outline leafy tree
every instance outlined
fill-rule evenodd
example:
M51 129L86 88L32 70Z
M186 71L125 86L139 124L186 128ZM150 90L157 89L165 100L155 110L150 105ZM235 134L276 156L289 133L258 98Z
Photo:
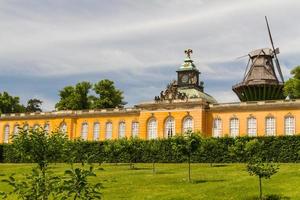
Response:
M34 98L36 99L29 99L27 103L27 105L25 109L26 109L26 112L41 112L42 110L41 108L42 102L41 100Z
M263 178L268 179L270 179L272 175L274 175L279 170L278 165L276 165L272 163L267 162L263 162L263 160L261 156L262 146L263 148L263 143L258 141L257 139L253 139L253 140L248 141L245 146L245 151L249 160L248 164L247 165L247 171L248 171L250 175L258 176L259 180L259 198L262 199L262 180Z
M254 161L259 158L260 159L262 160L262 158L261 154L263 150L263 147L264 143L259 141L258 139L255 139L248 141L245 146L244 151L247 157L249 162L251 162L253 159Z
M20 101L19 97L14 97L10 95L6 92L2 92L4 93L0 93L0 112L3 113L18 113L23 112L25 111L25 107L18 101Z
M90 99L88 95L92 87L91 83L83 81L84 82L77 83L76 86L68 86L59 91L60 101L54 106L59 110L76 110L89 109L90 107Z
M173 148L177 151L181 152L183 156L185 156L187 160L188 164L188 181L191 182L191 159L192 155L196 152L200 145L200 139L199 134L194 134L193 132L189 131L185 133L183 134L185 135L176 137L173 144Z
M50 135L44 130L40 128L38 129L33 129L25 130L24 128L19 130L19 134L14 136L12 142L12 147L15 153L24 160L26 160L37 163L38 167L32 169L32 174L26 177L27 181L19 182L14 179L13 174L7 182L14 188L14 191L16 191L19 198L27 200L39 199L46 200L49 198L49 195L53 194L55 189L54 184L55 186L59 182L59 178L51 175L48 169L48 163L52 161L54 154L62 154L63 152L57 148L52 147L57 145L61 146L62 143L66 143L67 139L63 134L59 133L54 133ZM5 197L9 194L4 194Z
M93 108L97 108L99 109L104 108L108 108L123 107L126 103L123 102L123 92L120 90L115 88L114 83L114 82L107 79L100 81L94 85L93 89L98 96L99 97L92 97L93 104Z
M141 142L142 141L137 138L135 138L131 137L130 139L126 139L122 140L125 141L120 145L125 147L124 151L128 158L127 159L129 162L130 169L134 169L135 168L134 165L141 156L142 151Z
M293 77L289 79L289 80L285 82L284 89L284 94L292 99L300 98L300 66L296 66L291 72L291 75L293 75Z
M147 144L147 151L150 153L150 157L152 162L152 170L153 174L157 172L156 171L155 164L159 161L160 157L161 149L162 142L159 140L150 140Z
M55 196L56 190L57 190L61 180L58 176L54 176L53 174L48 171L47 172L43 172L38 168L33 168L31 174L27 175L23 181L17 181L14 176L14 174L9 177L10 178L2 181L8 183L12 188L13 186L13 190L7 193L1 192L0 197L2 194L3 198L3 199L7 199L10 195L17 195L19 199L28 200L47 200L51 195L53 200L54 199L56 195Z
M247 170L251 176L257 176L259 180L259 198L262 200L262 179L270 179L272 175L273 175L278 172L278 168L279 169L277 165L270 163L265 163L258 159L256 160L251 162L247 164Z
M100 190L101 186L101 183L94 184L90 184L88 181L88 177L94 177L97 175L93 172L93 168L91 165L90 167L87 171L85 168L75 168L75 170L72 166L71 170L67 170L65 171L65 175L67 176L63 182L61 189L62 196L61 200L69 199L66 197L70 197L75 200L86 200L101 199L101 194Z

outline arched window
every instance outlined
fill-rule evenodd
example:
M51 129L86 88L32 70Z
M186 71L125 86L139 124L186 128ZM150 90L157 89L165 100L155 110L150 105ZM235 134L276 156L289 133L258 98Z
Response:
M14 126L13 133L14 136L17 136L19 132L19 124L15 124Z
M82 123L81 133L81 137L83 140L87 140L88 138L88 123L84 122L85 123Z
M34 130L38 130L40 126L38 125L40 124L35 124L33 127Z
M10 127L8 124L4 126L4 141L2 142L7 143L9 142Z
M285 129L285 135L294 135L295 133L295 118L292 116L286 116L284 120L286 121L284 121Z
M249 119L248 117L247 124L247 132L248 136L252 136L252 137L257 135L257 122L256 118L252 117L250 117Z
M147 127L148 135L148 139L156 139L157 137L157 122L155 118L151 118L148 122Z
M139 133L139 123L137 122L132 122L132 137L138 137Z
M219 118L217 118L213 120L213 137L221 137L222 135L222 120Z
M230 136L233 137L237 137L239 134L239 119L235 117L236 118L231 118L230 121Z
M29 126L26 122L23 127L24 132L25 131L29 130Z
M120 122L119 125L119 138L124 138L125 136L126 127L125 126L125 122Z
M275 124L275 118L273 117L266 117L265 126L266 136L275 136L276 132L275 134L276 131Z
M64 122L63 121L60 125L59 129L61 133L62 132L64 134L68 133L67 132L67 124Z
M175 135L175 122L173 117L168 117L165 121L165 137L167 138L171 137Z
M189 131L193 131L193 121L192 117L189 116L187 117L183 120L183 131L184 133Z
M47 123L44 125L44 129L47 134L51 133L50 132L50 127L49 123Z
M100 132L100 123L99 122L95 122L94 124L93 131L93 140L98 141L99 140Z
M112 139L112 127L113 129L112 124L111 122L107 122L106 125L106 129L105 138L108 139Z

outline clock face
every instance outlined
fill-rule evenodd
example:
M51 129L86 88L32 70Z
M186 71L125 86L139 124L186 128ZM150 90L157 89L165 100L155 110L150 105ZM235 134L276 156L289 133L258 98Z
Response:
M186 74L184 75L183 75L181 80L183 83L187 83L188 81L188 75Z

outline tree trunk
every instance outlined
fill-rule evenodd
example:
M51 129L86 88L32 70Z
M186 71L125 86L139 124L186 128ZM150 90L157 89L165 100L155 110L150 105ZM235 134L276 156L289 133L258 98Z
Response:
M260 200L262 200L262 184L261 177L259 177L259 182L260 196Z
M44 166L43 170L42 168L43 183L42 187L43 189L42 194L43 192L42 196L42 199L45 200L49 199L48 198L48 197L46 193L46 167Z
M189 154L188 159L188 163L189 167L188 172L188 181L191 182L191 166L190 162L191 158L189 157L191 157Z
M156 173L155 166L155 162L154 160L152 164L152 169L154 175Z

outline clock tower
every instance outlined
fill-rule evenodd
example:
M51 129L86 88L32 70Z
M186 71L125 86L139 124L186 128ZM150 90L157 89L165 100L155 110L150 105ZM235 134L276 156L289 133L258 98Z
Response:
M181 66L177 71L177 81L178 87L183 88L193 88L201 91L202 93L203 91L203 82L200 82L199 79L200 72L199 71L194 64L192 59L191 58L191 54L194 52L190 49L186 49L188 50L185 50L186 57L183 64Z
M177 72L177 81L173 81L172 83L168 84L167 88L163 91L161 91L159 96L155 96L154 100L156 103L163 102L168 101L166 102L171 102L174 100L184 100L188 101L188 99L201 99L206 102L211 103L217 103L217 101L211 96L203 91L203 81L200 82L199 79L200 72L199 71L194 64L191 58L192 50L190 49L185 50L186 57L183 64L179 68L176 72Z

